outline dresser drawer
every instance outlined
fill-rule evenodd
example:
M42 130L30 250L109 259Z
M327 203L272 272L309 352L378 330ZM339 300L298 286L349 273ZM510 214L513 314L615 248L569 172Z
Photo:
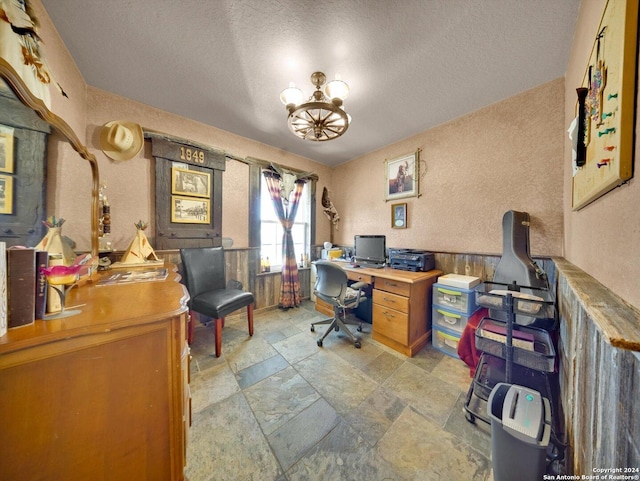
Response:
M373 289L373 303L376 304L406 313L410 312L409 311L409 298L404 296L399 296L399 295L377 289Z
M408 327L409 329L408 314L373 303L373 330L379 334L407 346L408 342Z
M382 278L375 278L375 288L403 296L409 297L411 289L411 284L405 282Z

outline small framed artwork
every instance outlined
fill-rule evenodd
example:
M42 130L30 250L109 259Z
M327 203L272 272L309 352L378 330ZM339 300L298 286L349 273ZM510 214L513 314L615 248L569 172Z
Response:
M171 222L177 223L198 224L211 224L210 213L210 199L201 199L190 197L177 196L171 195Z
M13 177L8 175L0 175L0 214L13 214Z
M211 190L211 178L210 173L201 171L190 170L177 167L172 167L172 193L180 195L209 198Z
M418 196L419 188L419 175L418 170L419 166L418 151L390 160L385 160L385 201L393 200L402 198Z
M12 132L5 131L3 128L0 132L0 172L13 173L14 171L14 159L13 152L14 154L13 141L14 136Z
M407 228L407 203L400 203L396 204L391 204L391 228L402 229Z

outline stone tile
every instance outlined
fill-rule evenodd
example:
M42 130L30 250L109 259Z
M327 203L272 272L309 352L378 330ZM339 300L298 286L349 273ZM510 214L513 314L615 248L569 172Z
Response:
M436 365L431 372L433 375L451 384L457 385L462 391L466 392L469 388L473 378L470 375L469 367L461 360L445 355Z
M284 369L290 365L283 357L278 354L255 364L236 373L236 378L240 387L243 389L252 385Z
M223 352L232 370L236 373L248 367L272 357L278 353L269 342L259 336L249 337L245 337L233 347L227 343L228 351L223 344Z
M289 481L322 481L331 480L368 481L387 480L400 481L404 478L396 471L392 465L383 459L345 422L340 422L332 431L290 469L286 474Z
M333 408L322 398L314 403L295 417L268 436L269 443L282 467L285 471L298 461L303 455L329 433L339 421L339 417Z
M224 399L240 391L240 388L236 379L226 363L222 363L198 373L194 373L191 378L190 388L192 397L192 412L197 413L211 405Z
M384 387L394 392L401 398L413 406L420 412L441 426L444 425L460 393L459 388L427 372L410 362L405 362L383 383Z
M300 413L320 398L319 394L292 367L288 367L244 390L245 396L253 412L263 431L267 436Z
M191 481L252 480L274 480L281 476L282 472L260 428L242 394L238 393L219 402L194 415L189 437L192 448L188 450L186 474Z
M371 361L360 369L375 381L379 383L383 382L399 367L404 363L406 358L404 356L391 354L385 351L382 351Z
M336 354L351 364L356 367L362 368L375 360L384 350L376 343L370 342L371 334L370 332L371 326L364 323L365 332L358 332L353 326L353 332L361 341L361 348L355 348L352 342L342 333L333 333L325 340L324 349L330 349L332 353ZM331 337L335 342L331 343L327 342ZM340 342L338 342L336 335L337 334Z
M300 333L287 338L274 344L274 348L291 364L295 363L318 352L319 348L310 336L306 333Z
M490 463L488 459L446 431L411 408L407 407L379 442L375 449L378 455L393 465L406 479L423 480L453 480L486 481L490 468Z
M472 424L466 418L464 408L466 400L466 393L461 393L444 427L445 431L449 432L468 444L485 456L490 459L491 447L491 430L490 425L478 419ZM484 411L481 415L485 416Z
M374 446L398 417L408 404L393 393L382 387L380 387L373 392L370 396L363 400L361 404L346 414L343 418L372 446Z
M430 373L437 365L446 355L436 349L432 345L430 341L426 346L411 358L408 358L408 361L417 366Z
M357 406L371 393L377 388L378 384L359 370L329 351L320 350L315 354L295 364L295 369L341 414L345 414Z

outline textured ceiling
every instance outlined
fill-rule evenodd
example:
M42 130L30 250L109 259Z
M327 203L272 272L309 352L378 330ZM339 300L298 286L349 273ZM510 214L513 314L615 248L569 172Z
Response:
M45 7L88 84L155 107L330 165L337 165L559 77L565 73L580 0L149 0L42 0ZM329 142L311 142L298 139L288 131L284 107L278 97L291 80L309 96L313 89L308 76L319 69L331 80L337 72L352 88L344 107L354 120L343 137Z

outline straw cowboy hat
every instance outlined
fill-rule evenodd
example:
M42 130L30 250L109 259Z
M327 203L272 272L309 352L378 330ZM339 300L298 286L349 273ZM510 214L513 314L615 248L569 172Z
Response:
M100 133L100 146L102 151L112 159L120 161L129 160L136 156L142 148L144 141L143 131L140 125L131 122L123 121L112 121L105 124Z

